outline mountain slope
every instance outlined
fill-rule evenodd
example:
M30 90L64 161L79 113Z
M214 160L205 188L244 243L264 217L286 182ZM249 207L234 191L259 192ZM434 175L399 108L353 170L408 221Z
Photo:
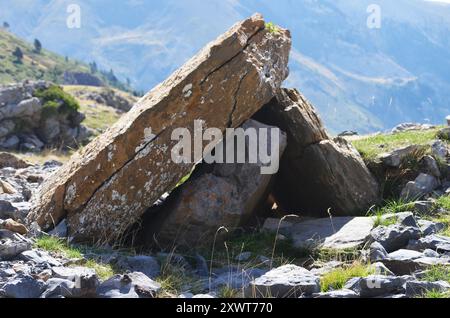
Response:
M351 129L364 133L385 129L406 121L440 123L450 110L450 63L448 59L450 52L450 6L419 0L377 0L382 10L382 29L369 29L366 24L368 14L366 10L373 0L279 0L241 0L209 1L197 0L137 1L102 0L94 1L80 0L82 24L81 29L69 29L65 26L67 15L66 10L69 0L19 0L6 4L6 0L0 0L0 6L7 9L0 11L0 19L9 21L13 31L31 40L37 36L47 48L88 61L96 60L103 69L113 68L121 79L129 77L136 88L147 90L164 79L205 44L227 29L235 22L257 11L263 13L267 19L290 29L293 35L293 52L291 58L291 75L286 85L298 87L318 108L327 126L334 132Z
M115 87L124 90L129 90L129 87L117 80L111 79L106 72L98 72L91 74L90 68L87 64L61 56L43 48L40 52L37 53L33 45L19 38L6 30L0 29L0 84L6 84L28 80L45 80L60 84L66 83L65 73L81 73L85 77L92 78L96 82L100 82L107 86ZM24 56L20 60L13 54L18 47Z

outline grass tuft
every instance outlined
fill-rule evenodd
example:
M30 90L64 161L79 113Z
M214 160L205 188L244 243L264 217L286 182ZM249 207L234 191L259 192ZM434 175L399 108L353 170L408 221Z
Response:
M450 283L450 268L442 265L435 265L437 266L433 266L427 270L421 280L424 281L432 282L441 281L446 281Z
M79 248L69 246L65 241L54 237L48 236L43 236L38 238L35 244L35 247L49 252L55 253L64 257L75 259L82 258L83 256Z
M355 262L350 266L346 268L340 268L332 271L324 275L321 279L321 288L322 292L328 292L334 290L338 290L342 289L349 280L356 277L366 277L374 273L374 269L369 265L365 265L359 262Z

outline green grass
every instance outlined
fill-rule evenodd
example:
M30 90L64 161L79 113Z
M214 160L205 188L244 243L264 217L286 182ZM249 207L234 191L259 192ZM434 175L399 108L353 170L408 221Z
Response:
M431 141L437 138L437 134L440 128L423 131L412 131L393 134L383 134L355 140L352 142L355 147L360 153L366 162L375 161L381 154L389 152L399 148L411 145L426 145Z
M272 22L270 22L265 24L265 28L270 32L268 33L275 34L279 34L280 30L280 28Z
M450 212L450 196L441 196L441 197L437 199L436 204L437 207L440 208L441 208L449 212Z
M184 292L187 292L188 290L194 293L199 293L202 289L202 283L197 279L191 276L186 268L178 264L171 264L169 260L161 266L161 272L160 276L155 279L161 286L161 290L157 298L173 298Z
M367 265L362 264L358 262L356 262L350 266L346 268L340 268L332 271L324 275L321 279L321 288L322 292L328 292L332 290L338 290L342 289L349 280L356 277L366 277L374 273L374 269Z
M448 293L441 292L436 290L437 291L432 290L434 291L428 291L422 295L416 298L431 299L446 299L450 298L450 293L446 292Z
M240 293L239 291L228 286L224 286L219 290L218 297L222 299L229 299L238 298L238 297Z
M374 217L374 227L385 226L389 226L397 223L398 219L395 217L390 218L386 218L386 214L395 214L403 212L409 212L414 210L414 203L409 203L399 199L397 200L386 200L383 205L377 208L372 211L369 211L368 216Z
M445 281L450 283L450 268L446 266L440 265L435 265L437 266L433 266L427 270L421 280L424 281L434 282L441 281Z
M106 280L110 278L116 274L115 270L113 268L110 264L104 264L100 262L98 262L92 259L89 259L84 265L85 267L93 269L96 273L100 280Z
M54 237L48 236L42 236L36 240L35 247L49 252L55 253L64 257L75 259L83 258L83 256L79 248L69 246L65 241Z
M375 228L378 227L382 226L387 227L393 225L394 225L398 222L398 218L396 217L386 218L384 214L380 212L375 215L374 226Z

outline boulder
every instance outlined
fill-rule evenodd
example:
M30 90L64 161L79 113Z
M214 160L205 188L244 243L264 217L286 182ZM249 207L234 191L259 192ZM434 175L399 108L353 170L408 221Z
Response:
M32 243L31 241L25 238L19 234L11 232L7 230L0 230L0 261L5 260L9 260L14 258L23 252L31 249Z
M63 265L57 260L44 251L34 250L30 250L22 253L18 256L18 258L27 262L31 262L38 265L47 265L50 267L59 267Z
M140 255L135 256L131 256L120 259L117 263L118 267L126 271L133 272L140 272L153 279L160 274L160 266L157 260L150 256Z
M281 162L280 170L275 187L275 195L281 206L290 211L299 211L316 216L328 216L329 211L333 216L365 215L370 207L378 202L379 196L379 187L377 182L368 170L359 154L345 139L339 138L331 140L313 106L296 90L284 89L267 105L256 115L255 119L264 123L278 127L288 134L288 146Z
M6 168L7 167L17 169L22 169L30 167L32 164L25 161L17 157L12 154L3 152L0 152L0 169Z
M420 162L422 170L427 174L428 174L437 178L441 178L441 172L438 164L436 160L431 156L427 155L422 158Z
M39 298L45 289L45 283L39 280L37 280L32 277L28 275L20 275L12 280L7 282L0 291L0 293L3 293L5 297L10 298L28 299L33 298Z
M423 173L418 176L414 182L409 182L402 191L401 195L401 199L405 201L405 202L419 199L430 193L440 186L439 181L436 177Z
M9 202L4 200L0 200L0 219L7 219L11 218L15 219L17 217L18 209L15 207Z
M423 234L423 236L428 236L434 234L436 234L445 229L445 224L441 223L436 223L431 221L423 220L419 220L419 223L418 221L421 230Z
M405 292L403 287L407 278L392 276L372 275L364 278L354 278L345 284L344 288L353 291L362 298L372 298Z
M28 233L28 229L22 224L11 219L8 219L4 221L0 220L0 229L8 230L9 231L23 235L25 235Z
M99 298L154 298L161 288L161 285L152 280L142 273L135 272L124 275L117 275L102 283L98 288L97 293Z
M406 283L406 296L409 298L415 298L420 297L429 292L438 292L445 293L450 291L450 284L445 281L430 282L422 281L410 281Z
M369 257L371 262L377 262L386 259L388 256L388 254L384 247L380 244L381 243L375 242L371 244L369 251Z
M446 160L447 156L449 152L447 145L441 140L437 140L433 142L431 146L431 149L433 156L442 160Z
M394 150L394 151L380 155L380 159L384 165L392 168L396 168L400 167L400 166L406 158L413 156L415 154L420 151L421 147L417 145L411 145L406 147Z
M254 219L265 202L270 191L274 178L273 174L263 174L262 169L267 166L259 161L255 163L249 163L249 154L252 148L247 139L245 145L246 163L233 163L215 164L208 168L213 170L209 173L200 173L199 177L194 177L181 186L179 192L173 193L170 202L164 205L157 218L151 212L144 217L142 233L147 237L146 243L150 245L155 238L159 244L174 245L193 245L203 242L212 242L220 227L225 227L229 232L246 225L249 221ZM286 147L286 136L276 128L261 124L253 120L249 120L243 126L244 132L255 128L258 145L262 138L268 138L267 148L270 154L272 143L277 142L278 159L280 158ZM272 130L279 135L278 140L271 140ZM262 133L262 129L267 129L267 135ZM222 143L217 147L223 147Z
M438 138L442 140L449 141L450 141L450 127L448 127L441 129L438 133Z
M429 236L419 239L415 247L419 250L431 249L442 253L450 253L450 238L448 237L437 235L429 235Z
M392 252L407 246L410 240L418 239L421 235L420 229L413 227L406 227L399 225L392 225L387 227L383 226L378 227L373 230L370 235L372 240L379 243L384 247L387 252Z
M291 225L291 226L280 229L280 233L292 238L295 246L298 248L305 248L318 247L328 249L350 249L359 247L367 241L374 226L374 220L370 217L335 217L333 218L313 219Z
M313 294L320 292L320 279L304 268L294 265L286 265L270 271L264 275L251 282L249 286L245 290L246 297L259 298L275 297L276 298L298 298L302 296L310 296Z
M35 204L29 216L29 222L37 221L45 230L67 217L69 236L79 241L102 242L114 241L165 193L174 189L181 179L190 173L193 167L202 157L197 152L192 163L175 164L171 159L171 151L180 142L172 140L172 134L175 128L188 128L192 135L195 120L202 120L203 127L214 127L224 132L225 128L238 127L272 98L288 74L288 58L291 45L290 33L282 29L275 35L265 28L265 23L261 15L256 15L236 25L229 31L210 44L164 82L156 87L144 97L110 129L87 146L47 180L34 198ZM221 141L216 139L209 145L214 146Z
M397 275L408 275L417 271L423 270L436 265L446 265L450 263L450 261L443 258L427 257L423 253L415 251L409 250L399 250L395 252L388 255L389 256L381 261L387 267L394 273Z

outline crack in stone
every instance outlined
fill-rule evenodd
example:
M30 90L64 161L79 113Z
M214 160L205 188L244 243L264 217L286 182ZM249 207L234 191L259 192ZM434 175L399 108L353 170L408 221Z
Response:
M234 113L235 113L237 109L238 99L239 93L243 82L248 75L249 73L249 71L247 71L240 79L235 93L233 94L234 100L233 106L231 111L229 117L227 125L228 128L232 128L233 120Z
M200 83L200 85L204 84L213 74L217 72L228 64L238 56L244 52L248 47L251 43L252 39L262 31L266 30L264 29L266 28L261 28L259 29L247 39L247 42L245 46L237 53L229 59L222 64L217 67L210 72L204 77Z

